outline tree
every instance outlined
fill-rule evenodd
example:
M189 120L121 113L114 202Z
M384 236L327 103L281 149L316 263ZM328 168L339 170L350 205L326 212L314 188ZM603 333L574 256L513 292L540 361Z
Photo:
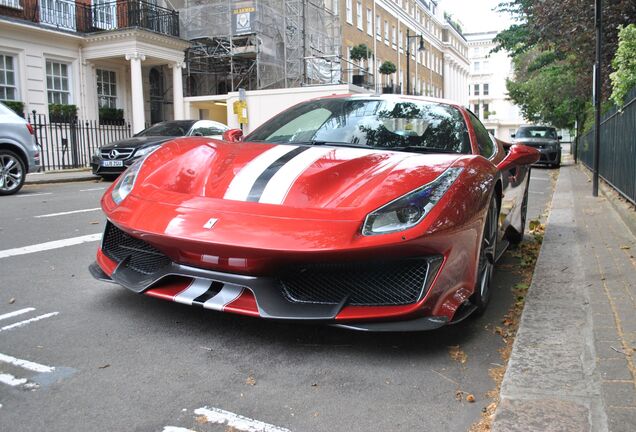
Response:
M384 61L380 67L379 70L380 74L386 75L390 75L396 72L397 68L395 64L390 61Z
M619 28L619 42L615 57L612 61L612 66L615 71L610 76L612 88L611 100L619 107L623 105L625 97L632 88L636 87L636 25L631 24L626 27Z
M353 47L350 52L350 59L353 61L367 60L371 55L371 53L367 45L365 44L360 44Z

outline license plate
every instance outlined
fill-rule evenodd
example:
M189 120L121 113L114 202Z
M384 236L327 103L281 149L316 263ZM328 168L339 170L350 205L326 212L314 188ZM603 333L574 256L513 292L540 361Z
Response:
M103 160L101 164L104 167L123 167L123 161L119 160Z

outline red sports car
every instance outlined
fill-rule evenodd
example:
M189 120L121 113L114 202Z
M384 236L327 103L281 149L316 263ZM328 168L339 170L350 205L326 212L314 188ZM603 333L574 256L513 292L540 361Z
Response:
M174 139L132 165L105 194L101 202L108 221L96 261L89 269L97 279L115 282L135 292L203 308L271 319L323 323L359 330L393 331L433 329L483 311L488 303L494 263L509 243L519 243L524 229L530 165L539 159L537 150L517 144L506 148L491 136L475 116L462 107L445 101L414 97L365 95L330 97L304 102L282 112L242 139L240 130L227 131L223 141L200 137Z

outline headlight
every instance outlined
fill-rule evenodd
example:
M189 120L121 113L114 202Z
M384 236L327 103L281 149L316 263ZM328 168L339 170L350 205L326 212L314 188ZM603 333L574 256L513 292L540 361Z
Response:
M389 203L367 215L361 233L366 236L396 232L405 230L414 226L421 222L447 191L463 170L463 167L453 167L448 169L432 182L417 189Z
M137 175L145 159L144 157L136 161L122 174L120 176L112 192L111 196L114 202L118 205L130 194L134 186Z
M142 157L146 156L159 147L159 145L154 145L146 147L136 150L134 157Z

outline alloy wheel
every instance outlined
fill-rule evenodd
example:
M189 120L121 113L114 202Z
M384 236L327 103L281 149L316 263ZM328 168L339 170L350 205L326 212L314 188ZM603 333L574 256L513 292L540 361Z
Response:
M24 171L21 161L13 153L2 153L0 156L0 191L4 194L9 194L19 189L23 181Z

